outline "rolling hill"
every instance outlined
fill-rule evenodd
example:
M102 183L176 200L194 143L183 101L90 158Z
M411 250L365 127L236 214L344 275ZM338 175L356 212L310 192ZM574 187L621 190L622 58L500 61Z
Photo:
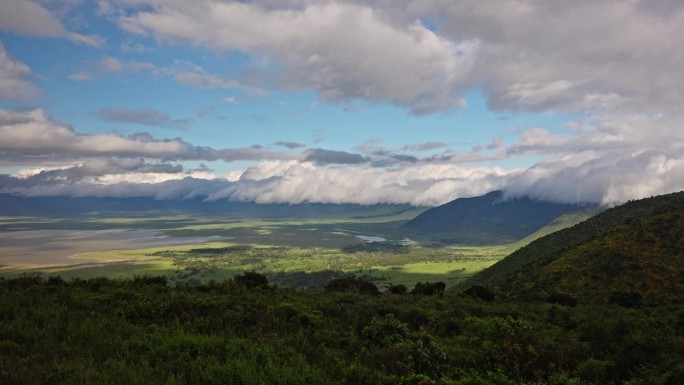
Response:
M568 295L585 302L604 302L617 293L628 293L642 297L645 304L684 303L684 191L630 202L610 209L577 225L540 238L521 248L502 260L463 283L463 287L474 285L486 286L505 296L526 299L545 299L553 293Z
M538 201L526 198L505 199L503 191L494 191L482 196L469 198L460 198L426 211L404 225L405 228L420 234L430 236L445 243L470 243L515 242L535 232L562 215L586 209L596 209L591 205L562 204Z

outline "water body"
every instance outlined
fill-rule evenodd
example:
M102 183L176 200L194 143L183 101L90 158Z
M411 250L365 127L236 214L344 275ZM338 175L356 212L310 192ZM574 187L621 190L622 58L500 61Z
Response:
M362 240L366 242L382 242L386 241L386 238L379 236L378 236L357 235L356 236L357 238Z
M15 230L13 231L0 231L0 264L49 264L72 265L99 261L95 260L76 259L68 258L72 255L89 252L99 252L119 250L131 250L148 248L190 245L229 240L229 237L169 237L156 231L138 230L129 231L125 230Z

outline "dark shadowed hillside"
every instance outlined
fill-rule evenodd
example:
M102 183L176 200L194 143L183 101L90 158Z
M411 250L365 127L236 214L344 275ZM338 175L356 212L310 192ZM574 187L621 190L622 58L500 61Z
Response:
M537 201L526 198L505 199L502 191L495 191L482 196L469 198L460 198L426 211L407 223L405 227L421 234L430 235L436 239L455 243L484 242L509 242L519 240L533 233L561 215L587 208L587 205L563 204Z
M582 223L541 238L520 249L486 270L476 275L463 285L482 285L490 287L505 295L522 298L544 299L554 293L567 294L581 301L606 301L617 296L628 296L641 297L644 303L684 302L684 192L629 202L608 210Z

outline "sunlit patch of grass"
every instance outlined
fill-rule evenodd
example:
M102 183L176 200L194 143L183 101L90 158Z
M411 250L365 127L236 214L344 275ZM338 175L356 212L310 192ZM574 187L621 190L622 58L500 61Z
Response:
M186 252L191 250L200 248L205 249L214 249L238 246L244 246L246 244L229 242L211 242L211 243L165 247L160 247L129 250L121 250L98 252L92 252L82 253L70 256L73 259L95 260L112 261L121 261L137 259L155 259L159 257L150 256L156 253L165 251L180 252ZM258 248L268 247L269 246L258 244L248 244L247 246Z
M53 218L31 217L27 217L19 216L15 217L7 216L0 216L0 225L19 225L26 226L32 224L42 224L59 223L64 221L63 219Z
M174 216L143 217L119 217L97 218L89 218L85 221L93 223L112 224L130 224L143 223L166 222L182 222L180 221L189 222L193 222L198 220L205 221L205 220L200 219L182 215L176 215Z
M87 263L76 265L41 265L19 264L11 264L0 269L0 276L13 277L28 273L38 273L48 275L58 275L66 279L75 278L91 278L105 276L112 278L129 278L135 275L169 275L178 268L173 265L173 261L162 258L155 258L141 261L112 261L105 263Z

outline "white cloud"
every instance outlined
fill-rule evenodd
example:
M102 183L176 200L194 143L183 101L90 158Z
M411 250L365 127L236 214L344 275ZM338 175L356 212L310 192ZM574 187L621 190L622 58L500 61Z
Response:
M567 202L590 201L610 205L644 197L684 190L684 120L681 116L636 114L632 115L603 115L571 124L572 135L557 135L538 128L522 132L520 141L509 148L511 153L540 155L547 158L510 180L506 188L512 195L529 195L541 199Z
M521 170L506 170L494 167L460 167L452 165L420 165L394 170L380 170L369 167L345 167L317 166L311 163L283 162L265 162L248 169L241 175L239 180L223 189L209 195L209 199L227 199L250 200L259 203L301 203L305 202L374 204L379 203L408 203L416 205L434 205L444 203L458 197L479 195L501 187L506 178Z
M96 35L87 35L81 34L67 30L64 26L48 9L41 5L30 0L3 0L0 4L0 29L8 30L22 35L38 37L64 38L76 43L86 45L97 48L103 47L105 43L104 39Z
M128 138L113 134L84 135L76 133L73 129L48 118L42 110L35 110L23 115L16 114L17 118L23 117L28 120L14 124L3 124L0 128L0 150L9 153L22 153L34 151L39 154L59 153L68 154L101 154L105 155L126 154L157 157L174 156L183 153L188 145L179 140L158 141L142 137Z
M205 1L199 2L177 2L158 4L151 10L136 9L118 21L121 27L133 33L151 33L161 40L186 42L222 51L238 50L246 52L256 58L273 58L281 70L277 78L266 79L270 84L291 90L311 88L317 90L323 100L333 103L357 99L393 103L419 114L460 107L465 102L455 94L465 87L479 47L478 40L472 39L451 42L430 31L417 21L404 25L397 25L384 18L383 12L359 5L328 3L289 9L269 9L250 3ZM221 82L209 77L184 75L187 81L215 88Z
M50 119L42 110L38 109L24 114L13 113L5 110L0 110L0 156L12 156L41 158L47 160L57 157L102 156L145 157L167 160L220 160L228 162L243 160L286 159L294 158L292 154L273 152L254 147L216 149L209 147L194 146L177 138L169 140L159 140L146 133L137 134L126 137L116 134L95 134L89 135L77 133L70 127Z
M678 1L542 1L524 0L456 1L426 0L420 2L404 1L401 7L394 2L376 1L379 5L399 18L431 17L443 37L457 41L475 36L480 42L476 70L478 79L489 95L491 107L505 109L526 109L538 111L563 110L609 109L615 111L626 108L644 111L677 110L684 100L681 90L684 86L684 44L684 8Z
M64 178L65 174L77 172L79 167L35 175L31 181L0 175L0 191L33 196L51 196L55 195L113 197L131 197L146 196L161 199L173 199L196 198L214 200L226 199L254 201L258 203L347 203L366 204L389 203L409 203L415 205L437 205L459 197L480 195L501 187L505 180L520 171L481 167L464 168L448 165L425 165L387 172L367 167L351 167L340 168L307 163L274 161L261 163L241 173L236 172L226 179L215 179L213 174L205 172L193 173L191 177L184 173L141 173L133 171L122 174L113 170L101 174L68 179ZM62 175L62 179L54 178Z
M370 160L358 154L342 151L328 150L319 148L307 149L302 153L299 159L300 162L313 162L319 164L357 164L366 163Z
M163 41L190 43L220 51L238 50L250 54L255 61L275 64L262 66L264 81L286 89L315 89L324 101L335 102L359 99L392 103L418 113L449 110L464 102L457 95L472 86L483 86L494 109L526 109L535 111L605 109L616 110L626 108L647 111L679 108L684 100L684 28L684 8L677 1L574 1L494 0L486 2L474 0L448 1L439 0L359 1L279 1L262 0L246 3L206 0L189 2L180 1L137 0L125 2L135 5L118 20L121 27L135 33L150 34ZM268 72L274 68L281 69L276 81ZM429 20L434 32L418 21Z
M71 156L70 167L22 174L20 179L0 175L2 191L33 195L122 196L147 196L168 199L189 197L254 201L260 203L408 203L416 205L437 205L459 197L480 195L495 189L502 189L512 196L523 196L559 202L593 202L611 205L625 201L684 189L684 117L664 115L603 115L573 123L571 133L560 136L537 128L523 132L518 143L501 147L493 154L472 154L447 151L411 161L395 159L399 155L378 148L363 157L357 154L319 149L305 151L297 161L293 155L269 152L261 148L217 149L193 146L180 140L158 141L147 135L128 137L112 135L81 135L37 112L21 115L0 110L0 154L9 159L28 155L32 161L54 160L58 154ZM261 162L242 171L231 172L226 178L218 178L206 168L185 172L175 162L186 159L203 160L253 160ZM511 154L540 156L545 158L529 169L467 166L458 163L505 157ZM87 160L73 166L75 155ZM102 156L114 156L117 161L106 161ZM132 157L158 160L151 163Z
M36 96L39 92L37 88L29 81L33 74L30 68L24 63L9 56L1 41L0 44L0 99L19 101L24 101Z
M162 71L153 64L148 62L132 61L123 61L117 58L111 56L107 56L97 60L88 60L81 64L82 69L69 75L69 79L77 81L88 81L99 77L129 72L133 72L131 73L146 71L153 74L158 74Z
M173 77L178 82L193 87L203 89L233 89L243 91L252 96L259 97L263 97L268 96L268 92L262 88L248 86L236 81L218 76L207 72L205 69L198 65L188 61L176 60L172 67L163 70Z
M94 115L103 120L118 123L137 124L150 126L176 128L177 129L183 129L193 119L174 119L167 114L152 108L147 107L138 109L112 108L104 108L94 112Z
M122 52L129 53L143 53L147 51L148 49L143 45L141 43L135 42L131 40L125 40L121 42L119 47Z

